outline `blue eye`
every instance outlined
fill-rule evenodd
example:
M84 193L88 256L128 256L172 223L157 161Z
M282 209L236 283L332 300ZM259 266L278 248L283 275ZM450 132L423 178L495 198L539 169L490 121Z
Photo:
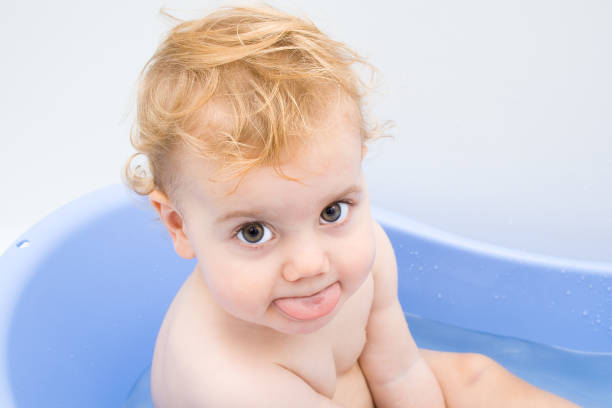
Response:
M341 222L345 219L348 214L349 210L349 204L342 202L337 202L328 206L321 212L320 217L321 223L326 224L337 223Z
M272 234L269 228L258 222L252 222L246 224L238 231L236 236L243 242L247 244L260 244L266 242L272 238Z

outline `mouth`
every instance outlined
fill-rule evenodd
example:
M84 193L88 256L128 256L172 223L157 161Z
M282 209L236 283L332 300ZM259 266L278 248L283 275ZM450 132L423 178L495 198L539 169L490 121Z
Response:
M341 296L340 282L336 282L320 291L308 296L279 298L273 302L284 314L294 319L304 321L314 320L330 314L335 308Z

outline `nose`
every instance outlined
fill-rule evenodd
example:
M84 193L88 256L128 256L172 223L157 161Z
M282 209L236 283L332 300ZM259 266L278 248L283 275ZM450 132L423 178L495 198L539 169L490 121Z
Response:
M288 281L293 282L305 278L327 273L330 271L330 264L328 256L321 246L313 242L295 245L293 249L289 251L289 255L283 266L282 271L283 278Z

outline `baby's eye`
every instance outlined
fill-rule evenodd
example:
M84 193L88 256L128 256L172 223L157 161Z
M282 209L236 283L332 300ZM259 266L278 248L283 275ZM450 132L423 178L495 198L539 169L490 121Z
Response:
M323 224L337 223L344 220L348 214L349 206L347 203L341 202L337 202L328 206L322 211L320 215L320 219Z
M242 242L249 244L258 244L266 242L272 238L272 234L270 229L258 222L253 222L246 224L238 231L237 236Z

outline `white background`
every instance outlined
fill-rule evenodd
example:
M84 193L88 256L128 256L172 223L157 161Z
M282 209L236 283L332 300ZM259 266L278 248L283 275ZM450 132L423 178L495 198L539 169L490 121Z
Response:
M394 138L374 145L365 165L375 205L397 210L418 221L467 237L531 252L599 261L612 261L612 27L612 3L604 0L552 1L421 0L404 2L384 0L366 2L297 0L270 2L293 12L309 15L324 32L356 49L382 71L381 85L374 99L376 116L395 121ZM162 5L174 10L179 17L194 17L223 3L216 1L48 1L3 0L0 18L0 251L9 246L25 230L58 207L90 191L120 181L120 168L131 152L127 134L134 114L135 80L169 24L157 13Z

